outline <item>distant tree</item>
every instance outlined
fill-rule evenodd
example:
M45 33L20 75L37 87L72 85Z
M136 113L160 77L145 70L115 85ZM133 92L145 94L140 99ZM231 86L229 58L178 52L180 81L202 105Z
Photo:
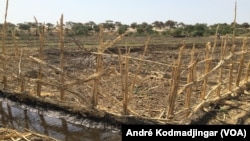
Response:
M233 27L230 25L226 23L221 23L223 24L219 24L219 31L218 31L221 35L232 34L233 32Z
M95 26L91 24L93 23L86 22L88 23L84 23L83 26L85 26L88 30L89 32L93 31L93 26Z
M52 32L53 27L54 29L54 24L50 23L46 23L45 26L46 24L46 30L50 33L48 34L53 35Z
M149 26L147 22L142 22L141 27L143 28L147 28L145 27Z
M234 27L234 23L236 28L240 26L236 21L236 23L232 22L231 25L233 27Z
M73 28L72 27L75 23L76 22L68 21L65 23L67 28L69 29Z
M171 36L176 37L184 37L185 35L183 33L183 29L181 28L175 28L177 29L172 29L170 33Z
M172 20L169 20L165 22L165 26L167 26L171 28L175 27L176 26L176 22Z
M74 35L72 28L76 23L71 21L67 21L66 23L65 21L65 31L66 35L70 36Z
M92 28L97 25L94 21L90 21L88 22L89 26L93 27Z
M125 25L121 25L118 29L118 33L120 34L124 34L127 30L129 26L124 24Z
M28 24L23 23L19 23L17 24L19 29L21 30L25 30L26 31L30 30L30 27L32 27Z
M245 22L243 24L242 22L242 26L241 24L242 28L245 28L246 29L250 27L249 23Z
M76 23L72 26L72 30L75 36L76 35L82 35L86 36L89 35L89 27L81 23Z
M96 23L92 21L90 21L86 23L83 25L87 26L89 31L92 31L94 26L96 25Z
M117 21L116 23L115 21L115 26L119 27L122 26L122 23Z
M17 24L19 31L18 35L19 33L19 35L30 34L30 25L29 25L26 23L19 23Z
M131 23L130 27L134 29L137 27L137 23L136 22L132 22L134 23Z
M178 22L180 23L177 23L177 27L181 27L184 28L185 26L186 25L182 22Z
M10 22L7 22L7 26L10 28L12 28L16 27L16 25Z
M98 25L94 25L93 28L93 29L95 32L99 32L100 30L99 26Z
M199 37L204 35L207 29L207 24L202 24L198 23L194 25L194 29L193 36L199 36Z
M152 23L153 27L160 28L160 24L159 23L161 22L158 21L156 21Z
M115 26L112 20L106 20L105 24L104 22L103 24L104 28L110 30L114 30L115 28Z
M54 24L50 23L46 23L46 25L49 31L50 30L54 27Z
M28 24L31 28L36 28L37 27L37 23L35 22L28 22L24 24ZM41 25L41 23L38 23L38 25Z
M142 24L138 24L136 28L137 28L137 34L140 35L150 34L154 33L153 28L153 26L148 24L149 23L143 22Z
M192 33L190 32L194 31L194 25L186 25L184 29L184 31L189 32L187 33Z
M156 21L152 23L154 27L161 29L165 27L163 26L165 26L163 22L159 21Z

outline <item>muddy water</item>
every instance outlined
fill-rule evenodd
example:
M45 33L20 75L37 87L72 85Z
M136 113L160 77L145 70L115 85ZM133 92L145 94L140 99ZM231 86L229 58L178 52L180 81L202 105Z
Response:
M30 107L26 105L19 104L6 99L0 98L0 127L6 127L13 128L19 130L28 129L37 133L44 134L62 141L120 141L121 139L120 132L119 128L113 125L109 125L106 123L99 122L95 122L85 118L79 117L74 116L60 112L54 111L49 111L42 109Z

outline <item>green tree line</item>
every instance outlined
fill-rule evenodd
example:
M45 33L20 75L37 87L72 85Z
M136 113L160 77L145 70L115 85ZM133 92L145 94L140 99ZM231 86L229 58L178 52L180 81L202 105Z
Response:
M107 20L106 22L99 24L102 24L106 32L111 32L121 34L128 32L127 36L133 35L134 36L155 35L159 35L175 37L198 37L214 35L216 32L217 27L219 24L219 28L218 32L222 35L233 34L233 23L229 24L225 23L221 23L212 25L208 25L205 23L197 23L192 25L190 24L185 24L182 22L176 22L172 20L168 20L165 22L160 21L156 21L150 24L144 22L139 24L135 22L130 24L131 25L123 24L120 22L115 22L111 20ZM24 35L28 34L37 35L37 27L44 25L49 35L54 35L58 26L51 23L41 24L43 23L25 22L27 23L18 23L17 25L10 23L6 23L10 34L14 29L17 35ZM99 32L99 25L92 21L86 23L82 23L69 21L64 24L66 35L71 36L80 36L78 35L88 36ZM250 26L247 22L240 24L236 23L236 35L240 35L245 34L249 35L250 30ZM3 24L0 24L0 28L3 29Z

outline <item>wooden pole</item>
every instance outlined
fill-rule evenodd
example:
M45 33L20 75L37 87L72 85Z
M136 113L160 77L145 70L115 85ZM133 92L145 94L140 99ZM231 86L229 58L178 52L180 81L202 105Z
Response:
M60 82L61 86L65 85L64 84L64 35L63 20L63 15L61 15L59 29L59 39L60 55L60 70L61 68L60 75ZM60 99L63 100L65 99L65 91L63 87L62 86L60 89Z
M126 53L125 60L120 64L121 66L120 65L121 71L121 75L122 87L123 103L123 111L124 115L127 115L128 113L128 62L129 58L128 60L128 55L130 52L130 47L128 50L126 47Z
M205 53L205 61L206 59L204 74L205 75L209 72L211 64L211 59L210 55L211 47L210 43L211 42L207 43ZM204 100L206 93L207 86L207 82L208 78L206 78L208 77L204 78L203 83L203 85L201 93L201 100Z
M172 118L173 116L174 109L175 105L175 102L177 94L177 89L179 84L180 76L180 69L182 62L182 57L183 51L185 47L185 44L180 48L178 57L176 65L173 66L173 72L171 72L175 75L172 76L172 80L171 84L170 93L168 99L168 107L167 118Z
M6 53L6 36L7 32L6 34L7 30L7 20L6 22L7 18L8 4L8 0L6 0L6 6L4 20L4 26L2 36L2 45L3 43L2 48L2 53L5 57ZM3 86L4 84L3 88L6 89L7 87L7 79L6 72L7 74L6 65L7 61L6 63L6 58L3 58L3 65L2 63L3 67L2 65L3 69Z
M194 59L195 55L195 47L194 45L191 52L191 56L190 65L188 71L187 83L191 83L193 81L194 77L194 69L196 64ZM186 115L187 117L190 113L191 103L190 98L191 100L192 86L191 86L187 88L186 93L185 100L185 104L187 111Z
M40 46L39 51L39 59L42 60L43 60L43 56L44 42L45 38L44 40L45 27L46 26L42 25L39 26L37 19L34 17L35 20L37 25L37 28L39 35ZM42 86L40 82L38 80L37 83L37 88L36 90L37 96L41 96L41 92ZM42 70L42 65L39 64L38 77L38 79L42 80L42 74L43 68Z
M246 50L247 48L246 47L246 43L247 39L245 38L244 37L242 48L242 52L240 60L240 63L238 68L238 72L236 80L236 86L239 86L240 81L242 72L244 66L244 62Z
M216 91L216 95L219 96L220 96L221 86L220 84L222 83L223 69L223 65L221 68L220 66L219 73L218 81L219 85ZM225 51L226 47L226 43L227 43L225 38L224 44L221 45L221 49L220 60L221 62L224 58Z
M248 82L249 75L250 67L250 62L249 60L246 71L245 82Z
M104 30L102 25L100 25L99 28L100 28L99 39L99 43L98 52L99 54L96 55L96 72L97 74L102 71L103 63L103 55L101 53L103 53L104 45L103 37L104 31L102 30ZM93 107L97 106L98 102L98 89L100 81L100 79L98 76L94 81L93 92L92 101L92 105Z
M235 36L236 24L237 10L237 1L235 1L235 7L234 12L234 16L233 29L233 44L231 45L235 45Z

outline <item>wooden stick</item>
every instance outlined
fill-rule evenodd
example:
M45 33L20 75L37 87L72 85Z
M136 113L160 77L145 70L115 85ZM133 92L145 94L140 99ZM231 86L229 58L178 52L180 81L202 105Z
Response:
M59 40L60 54L60 70L63 70L61 71L60 72L60 82L63 86L64 82L64 35L63 20L63 15L61 15L60 22L59 36ZM60 99L63 100L65 99L64 89L61 86L60 91Z
M237 1L235 1L235 7L234 12L234 16L233 29L233 39L232 43L233 41L233 47L235 44L235 34L236 30L235 32L236 28L236 24L237 10Z
M249 60L246 71L245 81L248 82L249 75L250 67L250 62Z
M207 74L209 72L211 63L211 60L208 60L210 57L210 52L211 48L210 43L207 43L205 53L205 59L206 59L209 61L206 61L205 66L204 74ZM208 78L206 78L208 77L204 78L203 83L203 85L201 93L201 99L202 101L205 97L207 85Z
M229 63L229 70L230 68L229 73L229 83L228 86L229 84L228 88L230 92L232 89L233 74L233 71L234 65L232 60L230 65ZM231 48L231 51L232 57L235 53L235 49L236 45L233 44Z
M62 69L50 64L49 64L46 62L38 58L31 56L29 56L30 59L35 62L41 64L39 65L47 66L52 69L55 70L56 73L59 73L63 71Z
M100 79L98 76L94 81L93 89L92 104L93 107L96 107L98 103L98 89L100 81ZM100 41L99 42L98 53L103 53L104 49L103 50L104 46L103 37L104 31L102 30L104 30L102 25L100 25L99 28L100 28L99 39ZM103 58L102 54L97 54L96 57L96 71L97 75L101 70L102 72L103 62Z
M188 118L182 120L181 123L183 123L189 119L193 115L205 105L207 105L209 103L217 102L221 100L225 99L231 96L233 91L234 95L235 94L236 97L238 95L242 93L238 93L239 90L240 92L242 88L241 87L237 87L235 88L231 91L224 92L220 97L216 97L211 99L208 99L208 98L201 101L192 111L189 115ZM216 87L212 90L216 90L214 89L218 87Z
M120 63L121 67L121 71L122 69L121 73L122 87L123 103L123 114L126 115L128 114L128 58L126 57L124 61L123 61L121 65ZM126 46L126 55L127 57L130 52L130 47L128 50L127 48Z
M136 84L136 79L138 74L140 70L142 65L142 61L140 61L137 67L133 77L134 77L131 85L131 90L129 91L133 92L133 90ZM145 56L149 43L150 39L150 38L148 35L147 41L146 41L143 53L140 57L141 60L143 60ZM128 59L128 57L126 54L126 59Z
M92 75L91 75L88 77L83 79L70 81L66 82L63 86L64 87L69 87L77 84L89 82L89 81L94 80L104 75L107 75L115 71L114 70L114 69L107 68L103 70L97 74L96 73Z
M232 91L232 87L233 75L233 70L234 64L230 64L229 67L229 77L228 90L231 91Z
M221 48L220 60L221 62L224 58L224 57L226 46L226 39L224 42L224 46L222 43ZM223 65L219 70L219 74L218 83L221 84L222 83L223 69ZM220 96L221 87L220 84L217 90L216 93L217 96Z
M214 41L214 44L212 48L212 56L213 54L217 44L217 40L218 38L217 37L219 28L219 24L218 23L216 30Z
M172 78L171 87L168 102L168 107L167 118L173 118L173 114L175 105L175 102L177 94L177 89L179 84L180 74L180 69L182 62L182 57L183 51L185 47L185 44L180 48L178 57L177 61L177 65L173 67L174 74Z
M2 34L2 45L3 43L2 48L2 53L5 57L6 53L6 38L7 34L6 36L7 32L7 23L6 19L7 20L8 4L8 0L6 2L6 6L4 20L4 26ZM2 88L6 89L7 87L7 83L6 68L6 60L4 57L2 66L3 68L3 72L4 70L3 75L3 81L4 87Z
M231 52L229 55L224 58L224 59L219 62L218 63L215 67L210 70L207 74L203 74L203 75L199 77L195 80L192 82L186 84L182 86L182 88L178 90L178 94L182 93L184 91L189 87L193 85L198 83L199 82L200 82L210 75L214 73L213 72L220 68L221 67L226 63L228 63L233 56L233 55Z
M238 73L236 79L236 86L239 86L240 81L242 72L244 65L245 53L242 53L240 60L240 63L238 69ZM247 38L244 38L242 48L242 52L245 52L247 48L246 45Z
M191 52L191 56L190 65L191 65L193 66L189 68L188 72L187 83L189 83L193 81L194 77L194 69L195 65L193 65L195 62L194 58L195 56L194 57L195 53L195 47L194 45ZM188 115L190 111L189 111L191 106L190 99L191 99L192 87L189 87L186 91L185 102L185 106L187 110L187 114L185 115Z
M24 86L25 80L22 73L21 66L22 60L23 50L21 49L19 60L18 67L19 70L18 75L19 80L20 84L20 88L22 94L23 93L25 89Z
M19 55L19 50L16 38L15 34L15 30L12 30L12 37L14 44L15 52L15 56L18 57Z
M43 56L44 40L45 40L44 37L45 30L45 26L43 25L40 27L39 28L38 22L35 16L34 18L36 22L37 26L38 27L36 27L38 31L39 35L40 46L39 51L39 59L42 60L43 60ZM37 85L37 89L36 90L37 96L41 96L41 92L42 86L38 81ZM42 67L42 65L39 65L38 75L38 79L41 79L42 81L42 70L43 72ZM41 27L41 31L40 29Z

